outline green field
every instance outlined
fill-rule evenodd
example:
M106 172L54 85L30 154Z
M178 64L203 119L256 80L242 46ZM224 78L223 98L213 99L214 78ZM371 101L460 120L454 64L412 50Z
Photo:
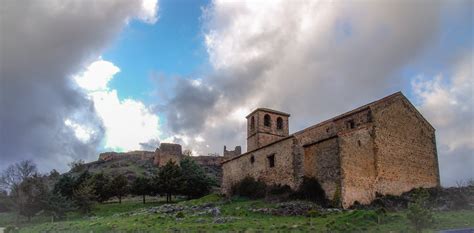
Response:
M240 198L225 201L216 195L210 195L200 199L188 201L182 201L172 204L166 204L156 199L149 203L143 205L139 199L127 199L122 204L110 203L96 205L90 216L83 216L76 213L71 213L66 220L53 223L46 217L34 217L30 223L21 220L20 232L173 232L225 232L229 231L236 232L412 232L405 212L390 212L383 216L377 215L375 211L369 210L345 211L336 211L332 213L325 213L318 211L312 211L314 217L298 216L278 216L266 213L255 212L255 210L265 208L270 209L275 208L277 204L266 202L262 200L249 200ZM435 212L435 222L427 232L442 229L474 227L474 211L457 211ZM13 213L0 214L0 227L10 225L16 219Z

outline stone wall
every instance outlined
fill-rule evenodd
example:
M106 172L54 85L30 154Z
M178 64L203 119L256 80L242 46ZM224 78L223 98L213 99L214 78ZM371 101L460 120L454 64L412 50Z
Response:
M333 199L335 192L339 189L340 191L341 177L339 151L339 143L337 137L333 137L315 143L304 146L304 175L307 177L312 177L318 180L325 191L328 198Z
M378 174L375 185L375 191L384 194L398 195L417 187L432 187L439 186L439 172L435 138L435 131L433 127L427 123L411 104L403 96L399 96L387 102L377 105L372 108L375 125L375 133L374 138L377 164L376 169Z
M339 134L341 165L341 174L342 178L341 183L341 199L343 207L347 208L356 201L362 204L369 204L375 196L374 188L374 184L376 176L374 148L373 136L373 130L372 123L364 126Z
M181 160L183 158L182 149L181 145L177 144L169 143L161 143L159 148L156 149L154 159L154 164L158 166L163 166L170 161L172 161L178 164Z
M98 161L107 161L116 159L127 158L137 158L143 160L149 160L154 158L154 152L148 151L132 151L128 152L108 152L100 153L99 156Z
M197 164L205 166L220 166L222 162L224 159L224 157L220 156L191 156L190 158L194 160Z
M288 185L295 190L299 184L299 169L294 166L301 166L297 157L302 157L302 154L294 154L298 153L294 146L296 142L293 137L289 137L274 144L241 155L222 164L223 173L222 190L224 194L229 195L231 191L232 186L247 176L253 177L257 180L261 180L270 185L275 184ZM274 155L275 161L275 166L270 168L268 158L269 155ZM254 162L252 162L252 156Z
M236 146L234 150L227 150L227 148L228 147L224 146L223 155L223 157L228 159L231 158L235 157L242 154L241 152L241 148L240 146Z
M349 207L356 201L363 204L371 203L377 193L397 195L418 187L432 187L439 186L439 172L434 129L400 92L386 97L295 133L291 136L281 139L279 135L273 135L271 129L264 133L260 133L250 130L248 144L250 151L233 159L223 162L223 178L222 189L225 194L229 194L231 186L248 175L270 184L288 184L292 189L297 189L303 175L318 178L329 198L333 198L336 191L340 191L343 208ZM267 156L275 153L276 164L274 168L269 168ZM256 125L263 124L263 117L265 112L256 112ZM273 125L277 121L272 118ZM250 162L253 156L254 162Z
M247 121L247 151L251 151L288 136L289 134L289 127L288 116L263 110L256 109L258 110L248 116ZM269 127L264 125L264 119L265 115L269 115L271 123ZM282 129L277 129L277 120L279 117L283 120ZM255 121L254 127L252 129L251 122L251 118L253 117Z

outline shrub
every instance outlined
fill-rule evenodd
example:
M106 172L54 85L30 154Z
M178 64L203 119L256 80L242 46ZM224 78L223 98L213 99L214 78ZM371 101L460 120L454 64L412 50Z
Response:
M270 201L284 201L290 199L291 195L294 193L292 189L287 185L275 184L277 185L272 185L267 187L266 194L266 199Z
M4 232L7 233L14 233L19 232L19 228L13 225L7 225L9 226L5 227Z
M332 206L337 208L341 207L342 203L341 202L341 189L339 185L338 185L336 189L332 200L331 199L331 204Z
M293 192L291 188L287 185L275 184L277 185L272 185L268 187L267 188L267 195L284 195L289 194Z
M328 207L328 200L325 193L318 180L314 179L315 178L304 177L301 185L298 190L294 195L295 198L307 200L312 201L324 207Z
M178 212L175 217L178 218L184 218L185 216L183 212Z
M416 232L422 232L423 229L428 227L432 225L433 221L433 215L431 211L427 206L427 202L429 195L426 190L420 189L415 195L415 201L409 204L408 209L407 218L410 222Z
M266 190L266 185L265 183L261 181L257 181L252 177L248 176L236 184L232 187L232 191L233 195L236 195L246 197L253 199L262 198L265 196Z

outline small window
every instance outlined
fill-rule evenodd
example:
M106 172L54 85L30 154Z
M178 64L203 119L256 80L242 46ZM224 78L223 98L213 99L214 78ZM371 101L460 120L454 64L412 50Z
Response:
M251 118L250 124L250 128L253 130L255 127L255 119L253 115Z
M270 155L267 157L269 166L271 168L275 166L275 154L271 154L273 155Z
M269 115L267 113L264 117L264 126L269 127L271 126L271 119Z
M255 157L253 155L250 157L250 161L252 165L255 161Z
M346 122L346 125L348 129L354 129L355 128L355 124L354 120L350 120Z
M283 128L283 119L280 117L278 117L277 120L277 128L278 130L282 130Z
M361 141L359 140L357 141L359 148L361 145Z

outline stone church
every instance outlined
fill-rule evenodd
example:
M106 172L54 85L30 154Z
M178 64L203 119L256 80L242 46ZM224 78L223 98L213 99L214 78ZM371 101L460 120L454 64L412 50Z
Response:
M289 135L289 120L290 114L265 108L256 109L247 116L247 152L222 161L223 176L222 187L223 193L229 195L233 185L248 175L269 184L287 185L296 191L304 177L314 177L320 182L328 198L332 199L338 191L343 207L348 208L356 202L367 204L373 200L377 193L397 195L418 187L434 187L440 184L435 134L435 130L400 91L381 99Z

